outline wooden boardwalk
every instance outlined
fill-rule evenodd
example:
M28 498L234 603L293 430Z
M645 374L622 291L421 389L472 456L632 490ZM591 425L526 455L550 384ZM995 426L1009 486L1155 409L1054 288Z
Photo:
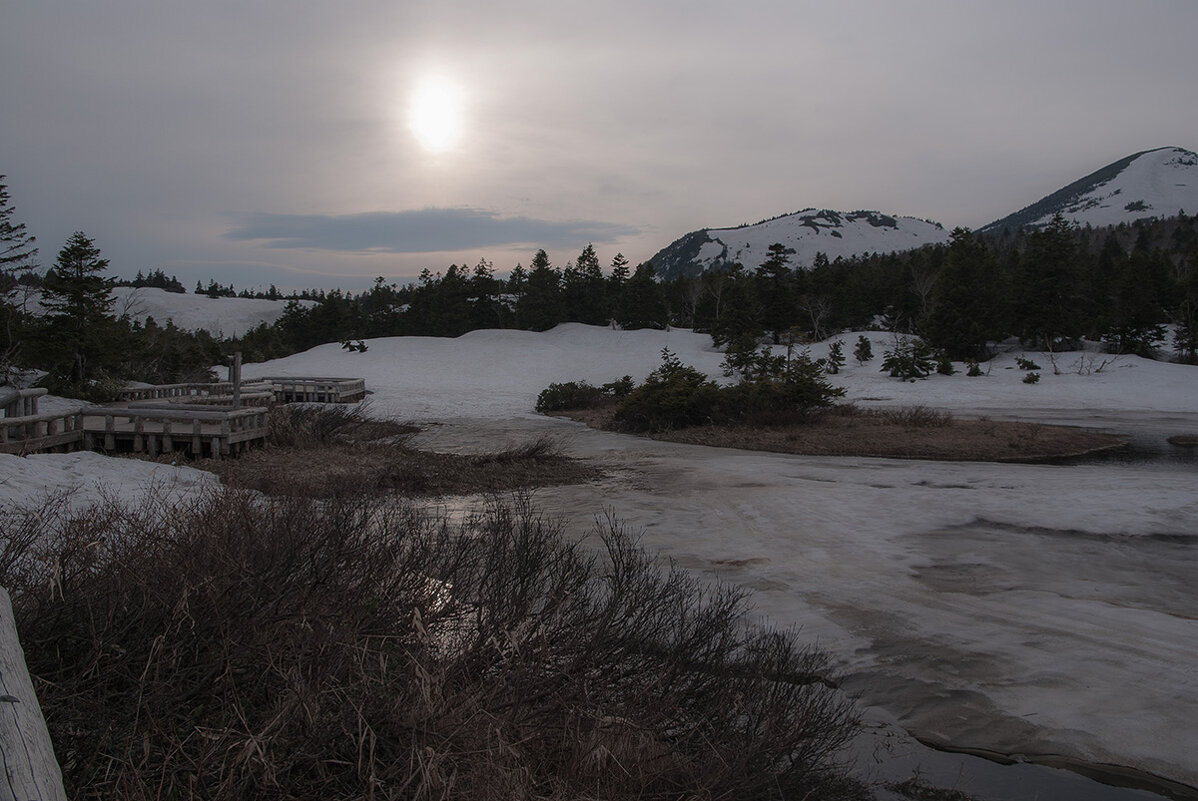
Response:
M39 413L38 408L38 399L48 393L46 389L15 389L5 388L0 391L0 404L3 408L4 416L0 418L0 453L23 453L59 449L72 450L83 438L83 422L81 414L76 410L54 413Z
M270 396L273 402L287 403L292 402L347 403L360 401L366 396L365 379L358 378L306 377L265 377L241 382L240 387L242 400L251 395L264 398ZM128 388L119 393L122 401L165 400L172 402L229 404L235 387L231 382L187 383Z
M89 450L142 453L153 455L181 452L196 458L206 456L217 459L237 455L252 445L266 440L268 408L256 406L236 410L207 407L139 408L131 406L126 408L103 407L87 407L80 412L82 416L83 447Z
M180 453L195 457L223 458L236 455L266 438L268 406L277 402L345 403L360 400L365 396L365 379L342 378L278 377L245 382L236 387L237 405L235 409L233 383L179 384L132 388L121 393L121 405L91 406L59 412L39 412L37 400L46 394L46 389L0 389L0 407L5 413L0 419L0 453L19 454L83 449L151 454Z

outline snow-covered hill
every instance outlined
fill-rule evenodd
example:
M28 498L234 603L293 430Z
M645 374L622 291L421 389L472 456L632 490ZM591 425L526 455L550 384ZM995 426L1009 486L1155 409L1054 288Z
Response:
M1153 217L1165 218L1198 211L1198 154L1178 147L1165 147L1131 155L1090 174L1023 209L983 227L982 232L1046 225L1058 211L1069 221L1079 225L1108 226Z
M277 360L245 366L245 377L292 375L364 376L377 412L404 420L437 420L449 417L540 417L533 410L538 392L553 382L584 380L598 385L627 374L639 382L661 363L661 348L668 348L684 362L721 381L724 354L713 346L710 336L683 329L625 331L566 322L546 332L510 330L476 330L458 337L391 337L368 340L368 352L352 354L334 342ZM879 358L860 366L852 360L831 381L847 389L847 399L867 405L932 405L968 415L978 409L1031 413L1029 408L1082 413L1112 410L1192 415L1193 398L1198 392L1198 368L1129 356L1106 356L1091 351L1057 354L1060 375L1052 373L1046 354L1014 352L1000 354L987 364L987 377L966 378L963 363L954 377L936 375L914 383L898 381L879 369L880 355L894 347L895 335L875 331L838 334L847 352L859 336L867 336ZM1016 356L1029 356L1046 369L1037 385L1022 383L1026 373L1016 368ZM811 346L812 358L826 358L831 340Z
M186 330L205 330L217 337L240 336L261 323L273 324L283 313L288 301L244 298L212 297L187 293L172 293L159 288L114 287L112 293L115 300L111 312L119 317L126 314L131 318L142 322L151 317L160 325L165 325L169 319L176 327ZM30 299L30 308L41 308L36 293ZM315 305L313 301L298 301L305 306Z
M830 259L868 253L886 253L912 249L949 240L949 232L940 224L910 217L893 216L873 211L838 212L811 208L751 225L733 228L705 229L685 235L657 253L652 259L658 275L665 279L686 275L695 275L713 268L718 269L737 262L752 270L766 260L769 245L781 243L796 251L791 261L795 266L810 267L817 253L823 253Z

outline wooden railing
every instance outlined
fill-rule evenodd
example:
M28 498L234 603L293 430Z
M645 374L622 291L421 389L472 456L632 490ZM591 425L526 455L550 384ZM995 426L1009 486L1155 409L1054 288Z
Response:
M266 439L268 409L259 406L236 410L216 410L159 406L152 408L119 408L94 406L83 409L81 413L86 419L84 427L84 447L91 449L116 450L118 441L130 441L132 450L151 454L166 453L189 447L194 456L208 455L214 458L222 458L243 449L247 443Z
M255 380L270 383L279 402L315 402L336 403L357 401L365 397L365 378L324 377L265 377Z
M145 405L160 405L164 401L173 406L202 406L210 409L214 407L232 407L234 402L234 396L230 394L215 394L211 395L180 396L175 399L164 399L160 401L149 400L132 402L130 406ZM276 395L270 385L263 384L250 386L248 392L244 387L238 402L241 407L254 406L268 406L274 403L276 399Z
M262 393L272 393L275 402L315 402L338 403L361 400L365 395L365 379L336 377L265 377L246 382L241 385L242 403L251 395L256 398ZM123 401L169 400L182 399L189 403L210 403L214 405L231 405L234 384L228 382L209 383L183 383L123 389L118 397Z
M4 417L0 419L0 453L22 453L43 451L63 447L69 448L83 439L83 415L78 409L58 412Z
M234 385L229 382L183 383L123 389L120 396L128 408L92 406L79 410L38 415L36 402L47 390L0 389L0 405L6 416L0 419L0 453L25 453L79 447L108 450L131 448L134 452L167 453L186 448L195 456L223 457L243 450L247 443L266 439L266 407L275 402L348 403L365 398L365 380L361 378L326 377L268 377L240 384L239 409L232 409Z
M119 393L119 399L123 401L135 401L180 398L196 398L222 396L231 396L233 392L233 384L228 382L200 383L196 382L126 388ZM270 387L263 382L242 384L242 392L270 391Z
M47 389L42 388L18 389L5 387L0 389L0 407L3 411L3 417L24 417L38 414L38 399L48 393Z

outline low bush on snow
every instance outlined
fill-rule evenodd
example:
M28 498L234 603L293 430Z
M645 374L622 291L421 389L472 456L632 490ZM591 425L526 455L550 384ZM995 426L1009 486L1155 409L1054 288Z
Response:
M684 364L668 349L662 350L662 362L642 383L615 400L603 401L614 405L614 422L617 427L633 432L657 432L715 423L741 422L759 425L783 424L798 421L814 410L828 406L844 392L827 382L823 366L812 361L806 354L776 355L767 347L759 351L751 348L730 351L725 361L726 375L739 375L740 380L732 386L721 386L694 367ZM537 407L541 412L550 410L542 400L549 397L565 399L569 396L556 384L541 393ZM596 408L587 402L593 395L578 395L580 405L558 405L553 410ZM619 382L629 387L632 380L626 377Z

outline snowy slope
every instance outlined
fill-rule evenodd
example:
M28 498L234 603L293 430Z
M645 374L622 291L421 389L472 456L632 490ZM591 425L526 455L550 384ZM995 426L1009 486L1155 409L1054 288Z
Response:
M369 340L367 353L348 352L334 342L274 361L245 366L245 377L288 375L364 376L377 412L415 420L434 420L449 417L532 417L537 394L550 383L581 380L599 384L630 374L638 382L661 363L661 348L668 348L683 361L723 381L720 364L725 355L713 347L709 336L684 329L623 331L568 322L543 333L509 330L477 330L456 338L398 337ZM1047 356L1034 351L1025 354L1042 366L1040 384L1026 385L1014 359L1023 352L1004 353L985 365L990 375L975 378L935 375L913 384L892 379L879 370L881 355L894 347L893 335L883 332L851 332L810 347L812 358L826 357L830 342L840 339L848 353L861 333L870 338L875 359L860 366L853 359L830 381L846 388L848 399L866 405L928 405L968 414L971 409L1009 409L1014 416L1029 408L1075 412L1114 410L1192 415L1194 397L1198 396L1198 368L1135 357L1076 352L1056 355L1060 374L1054 374Z
M282 315L287 302L261 299L216 297L186 293L173 293L157 288L113 287L115 302L111 311L118 316L128 314L131 318L144 322L150 316L161 326L170 320L181 330L206 330L215 336L231 337L240 335L262 323L271 324ZM315 305L313 301L298 301L305 306ZM33 307L38 308L36 294L32 299Z
M811 208L752 225L733 228L706 229L686 235L660 251L651 259L659 275L667 279L682 275L692 275L738 262L751 271L767 259L769 245L781 243L795 250L792 265L810 267L817 253L823 252L829 259L869 253L889 253L947 241L950 233L940 224L909 217L896 217L873 211L838 212Z
M116 287L113 292L117 299L114 309L118 314L125 310L133 317L142 321L151 316L161 325L171 318L177 327L187 330L206 330L216 336L230 337L242 334L261 323L273 324L282 314L288 301L244 298L213 298L203 295L171 293L155 288ZM305 306L315 305L310 301L298 301Z
M1058 211L1069 221L1079 225L1106 226L1154 217L1165 218L1184 212L1191 214L1198 212L1198 154L1178 147L1165 147L1132 155L1111 164L1065 187L1016 213L985 226L981 231L994 231L1025 226L1036 227L1047 224Z

